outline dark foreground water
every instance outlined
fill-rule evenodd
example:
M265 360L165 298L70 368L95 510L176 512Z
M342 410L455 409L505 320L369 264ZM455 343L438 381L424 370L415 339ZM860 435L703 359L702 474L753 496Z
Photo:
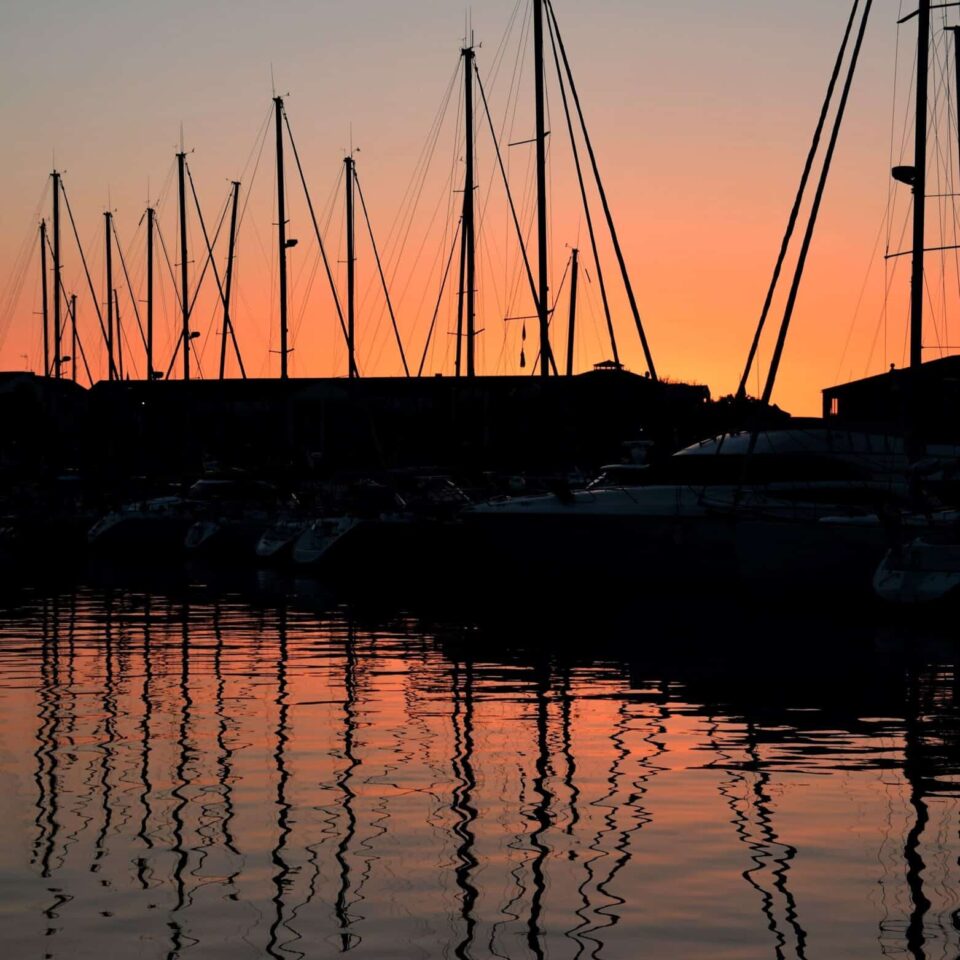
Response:
M301 584L259 600L193 585L158 593L115 589L25 590L8 597L0 611L0 936L11 958L330 957L345 951L359 958L808 958L956 957L960 951L960 770L955 632L948 627L909 629L873 615L867 622L780 605L760 613L696 598L610 610L585 598L537 597L468 615L404 610L403 603L347 605Z

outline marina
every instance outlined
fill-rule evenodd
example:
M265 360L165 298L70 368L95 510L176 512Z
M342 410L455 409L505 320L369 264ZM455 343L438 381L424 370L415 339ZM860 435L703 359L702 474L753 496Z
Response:
M360 19L379 45L368 66L386 136L332 133L324 124L344 106L286 90L288 63L273 66L256 137L213 173L203 150L220 128L181 126L166 175L133 213L110 196L94 218L90 191L58 153L0 299L0 933L18 957L485 958L927 958L960 956L960 711L956 617L960 599L960 363L952 331L960 286L960 3L732 4L720 31L715 4L697 14L715 30L701 56L740 76L739 97L764 94L735 60L740 31L798 30L791 71L817 70L818 103L770 87L780 120L805 133L782 235L762 231L771 262L758 273L750 235L779 134L745 112L739 131L717 129L692 178L663 181L667 207L640 203L645 120L676 103L680 59L651 86L612 84L606 104L589 78L612 45L608 4L586 14L560 0L509 0L501 34L480 33L470 11L434 91L421 3L409 5L400 41L393 7L327 12L335 39L317 38L316 12L283 0L284 50L324 77ZM887 204L847 330L846 299L859 280L830 208L855 209L847 141L858 135L883 178ZM688 27L675 8L617 7L637 75ZM697 250L713 203L732 228L703 262L677 264L670 310L651 295L671 231ZM876 46L893 71L889 161L853 114L878 102ZM235 63L202 8L183 40L205 35L225 86ZM237 3L230 41L264 43L273 30ZM723 187L725 143L758 187L735 196ZM425 139L413 149L406 129L440 96ZM635 195L606 161L628 143ZM748 263L755 305L725 305ZM218 120L232 131L252 106L238 96ZM339 97L359 88L357 54L338 78ZM695 115L710 125L707 85Z

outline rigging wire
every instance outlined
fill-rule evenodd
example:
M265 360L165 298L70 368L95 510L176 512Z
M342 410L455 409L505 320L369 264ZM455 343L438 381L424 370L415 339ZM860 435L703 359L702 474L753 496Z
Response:
M436 322L443 298L444 291L456 249L461 225L459 222L454 233L450 254L446 264L435 309L432 318L417 374L418 377L422 376Z
M135 361L133 352L130 346L129 337L126 330L121 323L119 309L119 295L116 289L114 291L115 307L117 319L117 331L118 335L117 340L120 365L120 379L123 380L126 371L126 379L129 379L129 370L124 371L123 362L122 343L126 341L128 348L128 363L133 364L133 371L135 379L139 379L139 368Z
M96 311L104 344L108 344L108 339L99 302L96 295L84 252L81 244L72 210L62 177L61 176L60 186L76 243L78 248L91 295ZM117 371L114 359L108 356L109 374L111 379L116 378Z
M396 288L398 274L403 263L417 219L427 181L435 159L440 136L443 131L453 93L462 70L462 57L458 57L417 159L412 175L404 191L398 211L391 226L386 243L385 270L391 288ZM435 234L434 228L445 201L446 207L443 232L419 299L415 315L419 317L424 303L431 290L434 271L440 265L447 246L447 236L452 215L452 196L451 192L459 146L458 142L452 159L450 174L424 227L421 239L410 259L416 264L422 263L426 246ZM410 269L402 281L396 301L398 307L406 303L417 270ZM383 316L384 306L378 316L376 334ZM461 107L458 101L457 139L459 139L459 111ZM365 293L364 300L372 287L372 280ZM380 352L373 358L376 365Z
M656 382L658 378L649 345L637 304L622 250L599 170L598 164L586 124L579 96L561 33L552 4L552 0L544 0L545 6L553 25L571 93L577 113L585 145L590 159L597 188L606 219L615 254L617 258L626 292L641 343L650 376Z
M13 262L7 281L0 296L0 351L4 346L30 270L32 266L35 251L39 249L36 226L31 225L24 236ZM51 179L47 178L32 217L33 224L38 223L41 218L41 213L47 202L51 186Z
M191 316L198 300L207 270L212 265L220 293L221 304L223 300L223 291L219 281L219 275L213 257L213 248L216 244L226 218L226 214L229 206L229 196L224 205L214 236L212 246L207 238L206 229L203 225L203 233L207 243L207 255L187 311L187 317ZM202 225L202 213L199 218Z
M598 248L577 144L554 33L552 20L548 16L547 21L562 100L581 196L592 252L603 304L604 314L608 329L614 362L620 365L620 360Z
M80 348L80 353L87 375L90 386L93 386L93 380L87 360L85 352L83 348L79 330L77 331L77 344ZM59 285L62 297L67 301L67 307L68 317L71 316L71 299L68 295L61 276L59 279ZM52 245L51 247L51 255L52 253ZM75 323L75 318L72 319Z
M512 216L520 245L527 276L534 304L539 312L539 297L527 253L523 234L517 214L503 161L499 143L497 141L484 87L477 69L477 82L492 138L494 143L498 164L506 191Z
M207 264L212 266L225 316L227 320L228 332L231 338L239 367L243 372L243 364L232 319L229 315L229 308L226 296L215 261L214 248L225 220L232 197L233 189L232 184L222 211L213 244L211 244L201 208L190 165L185 165L203 237L208 253ZM208 334L201 352L201 359L209 338L209 326ZM200 280L202 283L203 273Z
M746 387L779 282L782 271L799 217L802 205L818 153L822 137L826 124L858 11L860 0L854 0L842 41L829 82L810 148L805 163L796 197L791 211L758 323L736 394L737 399L742 399L746 393Z
M333 298L345 343L349 341L344 315L326 250L316 217L314 207L292 131L286 108L282 111L295 160L322 258L331 292ZM350 376L360 376L355 361Z
M899 73L903 4L903 0L899 0L896 30L890 133L889 167L892 171L894 164L894 148L897 108L897 97ZM882 306L883 340L883 361L885 367L888 359L888 312L890 281L890 271L889 260L884 256L884 296ZM895 185L892 176L888 181L886 254L891 253L890 244L893 227L893 216L896 194L894 189ZM901 141L901 156L904 142ZM872 360L873 346L870 351Z
M111 216L110 221L113 232L114 239L126 283L130 301L133 306L135 317L143 346L146 348L147 343L134 291L127 268L125 258L121 246L119 237L117 232L115 218Z
M303 324L315 284L321 261L321 255L318 247L314 252L314 258L299 312L294 326L294 338L299 339ZM320 212L321 231L325 235L329 235L329 228L344 172L344 167L339 164L339 171L332 190Z
M762 397L763 406L769 405L783 353L787 335L795 307L807 258L812 241L822 200L850 94L872 6L874 0L866 0L863 14L844 85L811 210L805 234L802 242L794 275ZM755 446L755 433L750 446Z
M354 180L361 203L361 207L365 218L376 263L379 273L387 306L389 312L406 377L410 377L410 372L388 289L374 235L357 171L354 169Z
M171 284L177 304L178 311L182 312L183 304L180 291L177 283L172 261L169 255L158 220L155 224L155 227L171 280Z
M461 58L458 58L456 66L444 92L409 182L401 199L400 206L388 233L385 248L391 252L385 259L392 286L409 237L436 151L437 144L455 87L462 67ZM419 252L427 241L428 229Z

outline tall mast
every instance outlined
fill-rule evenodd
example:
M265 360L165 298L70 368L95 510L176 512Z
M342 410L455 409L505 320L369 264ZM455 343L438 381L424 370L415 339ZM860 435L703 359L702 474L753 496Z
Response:
M456 338L455 357L455 376L459 378L462 374L462 368L464 329L465 292L466 288L466 266L467 244L461 235L459 264ZM461 218L461 231L464 226L463 218Z
M77 355L78 347L77 324L77 295L72 293L70 304L71 332L71 378L75 383L77 380Z
M113 293L115 315L116 337L116 350L118 373L118 379L122 381L124 379L123 356L123 343L121 319L118 291L114 288Z
M465 113L466 147L465 155L466 171L464 193L462 242L465 250L466 282L466 337L467 377L475 377L475 347L476 331L475 327L476 313L475 305L476 289L475 231L475 199L474 118L473 76L475 55L473 47L463 49L465 86Z
M536 105L536 157L538 256L538 300L537 309L539 321L541 365L541 377L549 376L551 355L549 342L547 228L546 159L544 43L543 16L543 0L533 0L535 93Z
M922 363L925 221L927 136L929 52L931 1L920 0L918 16L918 43L916 93L916 126L913 189L914 196L912 270L910 331L910 364L912 370L918 371Z
M356 377L355 354L355 263L354 184L355 162L352 154L345 158L346 219L347 245L348 318L348 351L349 377Z
M224 310L219 373L219 379L223 380L225 376L225 370L227 339L231 329L230 308L237 227L238 201L240 182L233 181L233 194L227 265L226 270L224 298ZM284 359L287 354L283 354Z
M155 209L148 206L147 213L147 288L146 331L146 355L147 381L154 380L153 355L153 302L154 296L153 285L154 277L153 272L154 254L153 249L155 217Z
M114 306L112 264L111 222L112 215L109 210L104 212L105 224L105 253L106 275L107 336L108 362L109 380L117 379L115 363Z
M185 164L186 155L181 144L181 150L177 155L178 164L181 276L182 331L181 335L183 354L183 380L190 380L190 340L189 317L190 310L188 280L188 262L186 216Z
M569 377L573 376L573 369L577 300L579 265L579 249L575 248L572 251L571 278L570 303L566 365L566 375Z
M42 293L43 352L44 356L43 377L49 376L50 369L49 318L47 264L47 237L45 220L41 220L39 231L40 235L41 259Z
M52 206L53 250L53 297L54 363L54 375L58 380L61 376L62 337L61 322L61 294L60 287L61 273L60 228L60 174L55 169L52 174L53 182Z
M279 267L280 323L280 335L281 379L287 379L288 374L287 370L288 350L287 339L288 335L287 324L287 283L285 189L284 184L284 159L282 125L283 99L277 95L274 99L275 107L277 190L278 204L278 245Z

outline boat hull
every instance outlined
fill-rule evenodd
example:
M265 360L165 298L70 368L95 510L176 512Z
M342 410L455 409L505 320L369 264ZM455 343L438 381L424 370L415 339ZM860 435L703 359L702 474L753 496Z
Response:
M88 541L91 551L96 554L105 554L135 561L151 562L183 556L185 537L195 518L168 516L157 517L143 516L128 516L115 520L108 525L98 524Z
M814 511L738 511L700 505L674 512L585 511L575 504L566 509L467 513L464 518L475 553L488 570L545 579L601 580L649 589L676 591L745 588L768 592L870 592L872 575L890 543L887 530L876 517L851 518L818 516Z

